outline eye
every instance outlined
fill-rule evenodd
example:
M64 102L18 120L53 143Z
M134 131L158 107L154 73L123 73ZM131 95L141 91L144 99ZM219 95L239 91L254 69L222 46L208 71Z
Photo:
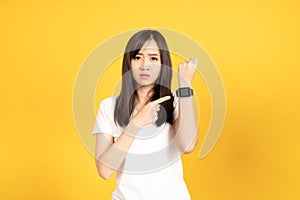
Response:
M150 58L154 61L158 61L158 58L154 57L152 57Z
M138 60L142 58L140 56L136 56L135 55L134 60Z

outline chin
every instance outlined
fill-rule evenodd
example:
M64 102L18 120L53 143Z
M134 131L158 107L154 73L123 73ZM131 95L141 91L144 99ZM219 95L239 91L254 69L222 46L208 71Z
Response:
M152 82L144 82L142 83L137 83L137 86L140 87L153 85L156 83Z

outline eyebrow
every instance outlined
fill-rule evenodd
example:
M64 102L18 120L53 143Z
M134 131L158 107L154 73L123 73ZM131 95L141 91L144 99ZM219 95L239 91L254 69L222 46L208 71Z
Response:
M158 54L154 53L152 54L147 54L150 56L158 56ZM145 55L143 53L139 53L136 55Z

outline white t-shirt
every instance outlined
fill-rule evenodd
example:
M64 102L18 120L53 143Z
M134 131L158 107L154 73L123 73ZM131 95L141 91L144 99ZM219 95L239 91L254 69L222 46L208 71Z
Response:
M164 124L157 128L155 124L147 125L140 129L126 156L124 171L120 172L117 172L115 180L116 180L117 186L112 195L112 200L166 200L170 199L175 200L190 200L191 198L187 187L183 178L183 174L182 161L179 152L171 149L169 144L172 140L170 131L171 125L165 122ZM123 129L114 123L114 110L117 96L113 96L103 99L99 107L93 131L90 133L93 135L100 133L107 133L112 135L115 142L123 131ZM178 99L173 91L174 101L174 119L178 118ZM135 109L131 117L133 117L137 112Z

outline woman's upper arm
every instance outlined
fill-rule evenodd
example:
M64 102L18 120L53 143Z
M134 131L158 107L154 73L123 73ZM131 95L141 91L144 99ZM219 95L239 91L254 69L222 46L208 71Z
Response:
M114 123L113 114L112 100L111 98L107 98L103 100L102 101L99 106L97 115L92 133L92 135L96 136L95 157L98 158L113 142L113 134L115 131L115 127Z
M104 165L102 165L103 161L99 158L113 143L113 137L111 134L103 133L97 133L96 135L96 139L95 156L95 161L98 173L103 179L108 180L109 178L113 173L112 169L109 168Z

